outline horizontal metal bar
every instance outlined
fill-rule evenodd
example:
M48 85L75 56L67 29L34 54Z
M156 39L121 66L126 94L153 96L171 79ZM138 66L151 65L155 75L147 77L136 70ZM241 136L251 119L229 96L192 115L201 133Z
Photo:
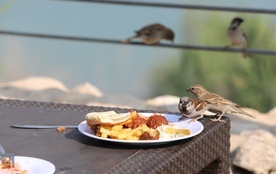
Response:
M221 47L205 46L187 45L171 44L162 44L150 45L146 45L140 42L135 42L123 43L123 42L119 40L105 39L93 38L81 37L65 36L57 35L43 34L35 33L17 32L0 30L0 34L7 35L19 36L23 37L27 37L42 38L46 39L67 40L71 41L90 42L94 42L110 44L119 44L128 45L143 46L159 48L165 48L184 49L197 50L212 51L229 52L244 53L244 52L252 54L269 55L276 55L276 51L265 50L247 49L246 50L233 48L226 48L225 46Z
M145 2L129 1L109 0L54 0L57 1L67 1L82 2L101 3L109 4L124 5L138 6L149 7L154 7L169 8L186 9L203 10L222 11L235 12L254 13L255 13L276 14L276 10L268 9L257 9L247 8L227 7L216 6L196 5L176 4L167 3L163 3Z

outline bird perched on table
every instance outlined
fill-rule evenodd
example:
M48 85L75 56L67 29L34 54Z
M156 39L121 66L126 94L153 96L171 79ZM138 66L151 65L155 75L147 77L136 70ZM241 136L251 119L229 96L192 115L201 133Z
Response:
M227 30L227 35L231 43L231 45L235 45L241 48L242 49L246 49L247 47L247 39L246 35L243 30L240 26L241 24L244 20L240 18L234 18L231 23ZM250 54L246 53L243 53L243 56L244 58L251 57ZM229 47L228 45L227 48Z
M137 31L135 31L136 33L136 35L132 37L126 39L122 41L126 43L133 39L138 38L145 44L150 45L156 44L160 42L160 40L169 40L173 42L174 38L174 32L170 29L160 24L153 24L146 26L141 29Z
M250 117L255 118L255 117L239 108L239 106L235 103L224 98L216 94L210 92L206 90L203 86L199 85L194 85L186 90L187 92L191 92L192 93L199 99L203 101L208 103L210 107L209 106L209 110L217 112L220 112L217 119L210 119L213 121L222 121L224 122L221 118L224 114L229 113L237 113L246 115Z
M190 118L194 118L188 122L191 122L196 121L201 118L203 118L203 115L216 115L208 111L208 110L210 107L208 103L196 98L181 97L178 106L178 108L182 115L183 116Z

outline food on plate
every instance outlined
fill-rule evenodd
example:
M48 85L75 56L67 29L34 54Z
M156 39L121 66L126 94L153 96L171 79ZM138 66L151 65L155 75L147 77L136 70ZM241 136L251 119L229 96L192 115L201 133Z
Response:
M112 125L114 126L102 125L98 126L97 133L96 131L96 136L102 137L104 138L108 138L124 140L139 140L140 136L145 132L150 132L154 130L152 130L144 124L143 125L138 127L134 129L128 128L124 128L123 125Z
M168 121L167 120L164 116L155 114L154 115L148 118L148 120L147 125L151 128L155 129L160 126L163 125L168 125Z
M0 173L3 174L28 174L28 171L20 168L22 167L18 164L16 162L13 168L12 165L11 165L9 160L5 160L5 159L1 162L0 160ZM4 156L3 158L5 158Z
M115 111L108 111L104 112L96 112L88 113L85 118L88 124L91 125L96 125L100 124L105 125L112 125L124 122L130 118L130 114L128 113L117 114Z
M1 163L1 168L12 168L13 166L13 164L12 157L6 156L0 156L1 158L0 165Z
M95 112L87 114L86 117L87 125L94 131L96 136L104 138L107 138L123 140L158 140L163 137L168 138L173 138L173 136L177 137L184 136L188 135L188 131L181 128L182 127L177 127L169 124L167 118L160 114L152 114L151 116L147 117L140 114L133 110L129 110L131 111L128 113L117 114L115 111L99 112ZM157 129L163 126L167 126L168 130L164 129ZM163 136L167 134L167 136Z
M191 134L191 131L188 129L183 129L182 127L174 125L161 125L163 126L159 126L157 129L160 133L160 137L161 139L165 139L176 138L186 136Z
M142 134L139 139L140 140L158 140L160 135L160 132L157 130L150 130L152 131L147 131L143 133Z
M177 134L190 135L191 133L189 129L182 129L171 127L169 127L165 129L165 133L173 134Z
M124 124L124 127L134 129L138 127L143 125L143 124L147 125L147 119L139 115L135 116L133 116L131 122ZM130 113L132 114L136 114L138 113L132 112Z

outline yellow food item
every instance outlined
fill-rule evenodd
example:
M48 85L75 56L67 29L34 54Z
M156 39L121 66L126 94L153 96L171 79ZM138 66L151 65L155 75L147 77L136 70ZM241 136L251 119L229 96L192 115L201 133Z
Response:
M165 131L165 133L176 134L190 135L191 133L189 129L177 129L172 127L168 127Z
M115 124L118 125L124 125L132 122L134 118L135 119L138 115L139 114L135 111L131 110L129 114L129 118L125 121L120 123Z
M66 127L62 126L61 126L57 128L57 131L60 132L64 132L66 129Z
M20 168L22 167L17 163L14 164L14 168L11 164L10 161L5 159L5 156L4 158L4 162L3 160L2 163L0 159L0 172L2 174L28 174L28 171Z
M165 139L179 137L192 134L189 129L182 129L178 127L171 127L167 125L158 126L158 124L152 124L158 127L167 126L156 130L148 125L148 118L144 118L132 109L129 113L125 113L121 115L117 115L110 111L109 112L95 113L91 113L86 116L88 126L93 130L98 137L115 139L124 140L158 140L159 138L163 138L166 134ZM129 118L123 121L122 122L122 118ZM156 116L154 113L151 117ZM100 118L101 122L97 122ZM117 124L110 124L115 122ZM100 117L96 114L100 114ZM103 120L109 120L107 122ZM156 122L160 119L156 119L158 120L154 122ZM92 124L89 123L92 121Z
M99 125L97 129L96 135L100 137L106 138L109 137L113 139L128 140L139 140L140 137L143 133L148 131L149 132L153 131L147 125L143 124L143 125L138 127L134 129L128 128L123 128L123 125L115 125L111 126L103 125Z

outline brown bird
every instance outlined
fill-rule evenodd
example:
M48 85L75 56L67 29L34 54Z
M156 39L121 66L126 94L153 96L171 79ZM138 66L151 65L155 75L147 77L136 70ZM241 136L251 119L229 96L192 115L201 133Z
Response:
M216 114L209 112L208 111L208 110L210 107L208 103L196 98L181 97L178 106L178 108L182 115L183 116L190 118L194 118L189 121L189 122L193 122L199 120L197 119L203 118L204 115L208 115L208 116L212 115L216 115Z
M255 117L239 108L239 105L222 97L216 94L210 92L206 90L203 86L199 85L195 85L185 90L188 92L190 92L194 94L197 98L206 102L209 104L210 104L210 109L211 111L220 112L217 119L210 119L213 121L222 121L224 122L221 118L224 114L229 113L237 113L242 114L255 118Z
M228 48L235 45L242 49L246 49L247 47L247 41L248 43L247 37L243 30L240 26L241 24L244 20L240 18L234 18L230 24L230 25L227 30L227 35L231 43L231 45L225 47ZM251 57L251 55L247 53L243 53L243 57L246 58Z
M136 33L136 35L132 37L126 39L122 41L122 42L126 43L133 39L137 38L141 39L141 40L144 44L151 45L159 43L162 40L169 40L173 42L174 38L174 32L170 29L169 29L164 26L160 24L153 24L146 26L141 29L137 31L135 31Z

